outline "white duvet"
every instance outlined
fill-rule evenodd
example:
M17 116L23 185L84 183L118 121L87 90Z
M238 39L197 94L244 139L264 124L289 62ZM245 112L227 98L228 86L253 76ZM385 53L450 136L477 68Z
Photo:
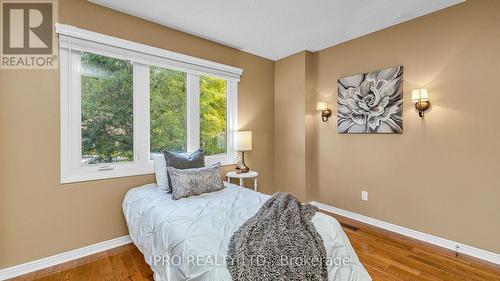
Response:
M171 195L157 188L155 183L131 189L126 195L123 204L123 209L131 237L138 249L144 254L146 261L152 268L155 280L160 281L194 280L199 281L230 281L231 277L224 263L230 239L233 233L248 219L253 216L270 196L234 185L225 183L226 188L220 191L177 200L172 200ZM346 281L357 280L362 281L371 279L357 257L340 225L334 218L318 212L312 219L318 233L322 236L329 260L328 264L328 280Z

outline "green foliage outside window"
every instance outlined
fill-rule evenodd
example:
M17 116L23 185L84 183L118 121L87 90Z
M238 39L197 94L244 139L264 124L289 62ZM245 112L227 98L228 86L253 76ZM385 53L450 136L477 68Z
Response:
M186 88L186 73L157 67L150 67L150 152L162 152L165 150L179 152L186 151L187 133L187 111L186 107L187 103Z
M222 79L212 77L200 76L200 144L203 148L206 155L210 155L221 154L226 152L226 104L226 81Z
M129 161L133 161L133 127L132 64L128 61L121 60L84 52L81 57L81 110L82 116L81 120L82 128L82 157L85 164L92 164Z

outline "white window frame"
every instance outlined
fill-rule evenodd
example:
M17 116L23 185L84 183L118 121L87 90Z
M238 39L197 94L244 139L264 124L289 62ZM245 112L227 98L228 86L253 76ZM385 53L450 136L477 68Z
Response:
M187 72L187 147L188 151L196 150L200 145L200 139L199 76L205 76L217 77L226 80L227 125L226 134L227 143L226 154L206 156L206 165L220 162L224 165L236 164L237 154L234 147L232 134L238 129L238 83L242 74L242 69L169 51L93 32L62 24L56 24L56 31L59 35L60 61L60 80L61 134L61 183L67 183L130 176L154 173L153 163L150 156L150 107L149 109L150 66L155 66ZM81 165L81 104L80 65L82 52L88 52L115 58L131 61L133 65L133 142L134 156L132 162L86 165Z

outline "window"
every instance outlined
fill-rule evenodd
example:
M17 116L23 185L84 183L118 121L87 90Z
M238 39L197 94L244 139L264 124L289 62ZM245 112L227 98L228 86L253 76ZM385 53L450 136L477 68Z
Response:
M242 71L237 68L179 54L128 41L95 33L69 26L56 24L60 42L61 72L61 183L127 176L153 173L151 153L160 153L165 150L183 152L203 147L206 153L206 164L220 162L224 164L233 164L237 161L231 135L237 128L237 84Z

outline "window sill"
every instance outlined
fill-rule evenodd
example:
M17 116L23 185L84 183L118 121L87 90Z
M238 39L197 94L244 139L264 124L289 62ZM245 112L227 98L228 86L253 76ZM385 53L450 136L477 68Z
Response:
M62 175L60 180L61 184L65 184L72 183L89 181L110 179L117 178L134 176L145 175L154 173L154 169L152 163L143 166L139 166L125 167L118 164L113 166L117 168L115 170L105 171L90 171L83 173L79 173L77 172L66 175Z
M153 163L151 160L147 165L139 166L129 166L125 164L119 164L111 165L117 169L106 171L98 171L97 168L93 171L89 171L84 173L80 173L76 172L71 174L61 176L60 183L65 184L89 181L103 180L110 179L143 175L154 174L154 168ZM237 164L237 160L235 156L227 155L216 155L212 156L207 156L205 160L206 167L208 166L219 163L223 166L229 166Z

